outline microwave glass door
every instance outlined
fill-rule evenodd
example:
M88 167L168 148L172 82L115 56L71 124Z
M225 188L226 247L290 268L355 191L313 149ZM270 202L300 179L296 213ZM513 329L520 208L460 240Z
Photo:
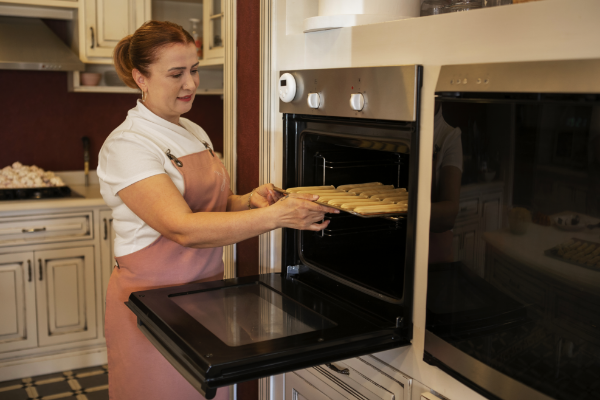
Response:
M154 345L187 380L208 399L214 397L217 388L239 382L385 350L409 344L409 342L396 334L395 325L312 288L301 282L292 275L270 274L258 276L187 285L132 293L126 305L137 315L139 328Z
M483 371L486 367L510 378L511 385L500 383L492 390L474 376L469 378L482 393L492 392L499 398L517 398L505 391L514 386L532 391L528 398L569 400L600 397L600 239L600 94L440 93L437 99L443 119L450 126L459 128L462 151L462 174L460 186L460 208L451 236L451 257L455 264L429 266L426 351L428 360L464 378L466 368Z

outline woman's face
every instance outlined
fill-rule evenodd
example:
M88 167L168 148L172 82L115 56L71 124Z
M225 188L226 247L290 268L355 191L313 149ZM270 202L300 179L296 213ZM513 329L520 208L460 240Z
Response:
M195 44L175 44L164 47L158 51L157 59L149 68L149 76L144 76L138 73L139 77L134 76L140 87L146 94L144 105L157 115L173 123L178 124L180 116L191 109L196 90L199 84L198 69L198 61Z

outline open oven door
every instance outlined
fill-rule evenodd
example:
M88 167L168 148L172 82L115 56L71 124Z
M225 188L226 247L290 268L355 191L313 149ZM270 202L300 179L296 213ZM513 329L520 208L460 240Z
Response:
M153 344L180 373L208 400L215 396L217 388L240 382L390 349L411 344L405 329L401 329L389 319L380 318L348 302L337 299L302 282L292 275L269 274L257 276L165 288L132 293L126 305L136 314L139 328Z

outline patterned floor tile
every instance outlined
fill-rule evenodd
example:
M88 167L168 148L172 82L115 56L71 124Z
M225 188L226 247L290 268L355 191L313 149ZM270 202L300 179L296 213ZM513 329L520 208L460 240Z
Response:
M2 392L0 392L0 398L3 400L26 400L30 398L26 390L24 389L16 389L18 390L13 390Z
M107 385L108 383L108 375L105 373L102 374L89 376L77 379L82 388L86 388L84 389L100 386Z
M108 388L104 390L96 391L88 393L86 392L87 399L90 400L107 400L109 399L108 392Z

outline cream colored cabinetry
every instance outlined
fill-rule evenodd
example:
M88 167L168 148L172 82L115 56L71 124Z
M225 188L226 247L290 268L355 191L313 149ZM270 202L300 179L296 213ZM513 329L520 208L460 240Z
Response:
M106 361L104 340L101 331L103 318L101 304L104 285L100 272L99 209L74 209L65 208L59 209L16 211L0 211L0 381L100 364Z
M372 356L366 356L292 372L284 374L284 400L329 400L355 399L384 400L411 400L411 379Z
M474 184L461 187L461 195L458 215L453 230L453 249L454 261L460 261L473 270L482 277L484 276L485 254L485 242L482 237L482 233L498 230L501 226L502 221L501 204L503 193L503 182L490 182L492 183Z
M58 7L65 8L77 8L80 0L2 0L2 3L32 6Z
M224 64L224 10L222 0L205 0L203 4L203 59L200 63L201 66Z
M38 325L38 346L45 346L73 342L97 337L95 286L93 247L82 247L40 251L33 252L37 269L36 284L36 290Z
M104 317L106 298L106 294L111 273L115 264L114 255L114 243L115 235L113 227L112 211L108 210L102 210L100 213L101 234L100 241L101 263L102 296L102 311L103 309L102 317ZM103 331L101 335L105 335Z
M94 276L93 247L72 248L5 254L0 255L0 295L2 299L0 305L0 352L65 343L97 337L96 320L95 281Z
M132 33L146 21L151 18L151 11L150 0L83 0L80 11L83 17L80 23L80 57L84 62L93 63L112 63L112 53L117 43L124 37Z
M33 252L13 253L0 255L0 352L25 349L37 346L36 325L36 310L35 287L33 265Z

